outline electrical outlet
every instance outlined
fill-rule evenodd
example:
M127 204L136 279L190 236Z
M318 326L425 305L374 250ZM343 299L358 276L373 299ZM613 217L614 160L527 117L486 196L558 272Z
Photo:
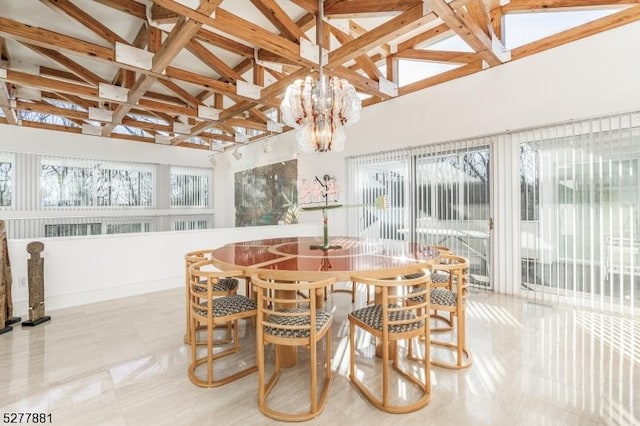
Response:
M25 276L22 276L18 277L18 287L21 288L25 288L26 286L26 278Z

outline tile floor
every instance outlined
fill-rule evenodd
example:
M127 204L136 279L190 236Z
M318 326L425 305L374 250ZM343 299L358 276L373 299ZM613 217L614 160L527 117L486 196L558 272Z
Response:
M386 414L372 407L350 384L348 378L348 325L346 314L352 306L347 294L334 294L325 307L335 315L333 331L333 378L328 403L322 415L308 424L361 425L367 424L508 425L640 425L640 320L569 308L552 308L529 304L521 299L484 292L470 294L468 306L468 341L474 356L473 366L468 371L456 372L436 368L432 370L432 398L430 404L420 411L403 415ZM186 377L190 349L182 343L184 328L184 302L182 288L50 312L53 321L32 329L16 326L13 332L0 336L0 413L21 412L43 412L52 414L52 425L260 425L278 423L263 416L257 408L257 377L252 375L220 388L204 389L194 386ZM280 380L292 379L294 383L274 390L273 404L294 407L307 401L302 390L305 374L305 356L302 352L299 364ZM216 368L227 371L239 359L251 363L255 335L248 329L243 331L243 353L223 360ZM360 349L358 361L364 373L377 370L365 340ZM396 386L396 396L411 395L405 387Z

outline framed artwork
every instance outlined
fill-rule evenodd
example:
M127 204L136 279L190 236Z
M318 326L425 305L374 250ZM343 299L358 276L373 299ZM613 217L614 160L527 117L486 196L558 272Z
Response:
M235 222L235 227L270 225L285 223L287 211L293 206L297 205L298 194L297 185L297 158L284 162L280 162L235 173L235 209L236 213Z

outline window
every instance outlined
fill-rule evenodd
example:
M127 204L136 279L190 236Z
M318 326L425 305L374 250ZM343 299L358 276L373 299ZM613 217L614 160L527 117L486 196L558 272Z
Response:
M102 233L102 223L74 223L72 224L59 224L45 225L45 237L62 237L71 236L94 235L98 235Z
M209 176L210 172L209 169L172 167L170 175L171 187L171 207L209 207L209 195L210 189Z
M129 207L153 207L154 170L152 166L129 163L112 163L90 160L59 158L44 158L41 164L41 206L46 207L62 207L95 208L116 207L120 208Z
M62 116L45 113L23 110L18 111L18 119L25 121L29 121L33 122L49 124L60 126L72 127L79 127L76 123Z
M521 199L521 221L534 221L539 219L539 198L538 153L533 145L526 143L522 143L520 149L520 177Z
M189 230L193 230L208 229L208 222L205 218L205 220L180 220L174 222L174 230L178 231Z
M14 162L14 158L13 154L0 152L0 208L5 207L11 207L13 200L13 184Z
M146 232L150 232L150 222L138 222L136 223L127 223L111 224L107 224L106 231L107 234L137 233Z

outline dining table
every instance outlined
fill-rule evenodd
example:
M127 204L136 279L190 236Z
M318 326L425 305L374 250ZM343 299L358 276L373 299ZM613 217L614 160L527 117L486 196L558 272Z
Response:
M433 247L401 240L339 236L330 238L330 249L323 248L323 237L302 236L300 237L272 238L230 243L213 250L212 255L213 265L222 270L242 270L246 278L250 279L251 275L267 270L286 270L295 280L306 281L334 277L339 281L350 281L353 274L363 275L382 272L385 276L394 277L405 273L408 267L424 269L429 269L439 256L438 250ZM296 348L280 346L279 349L283 367L290 367L296 364ZM294 282L291 290L285 297L293 298L298 297ZM320 295L316 295L317 304L321 307L324 298Z

